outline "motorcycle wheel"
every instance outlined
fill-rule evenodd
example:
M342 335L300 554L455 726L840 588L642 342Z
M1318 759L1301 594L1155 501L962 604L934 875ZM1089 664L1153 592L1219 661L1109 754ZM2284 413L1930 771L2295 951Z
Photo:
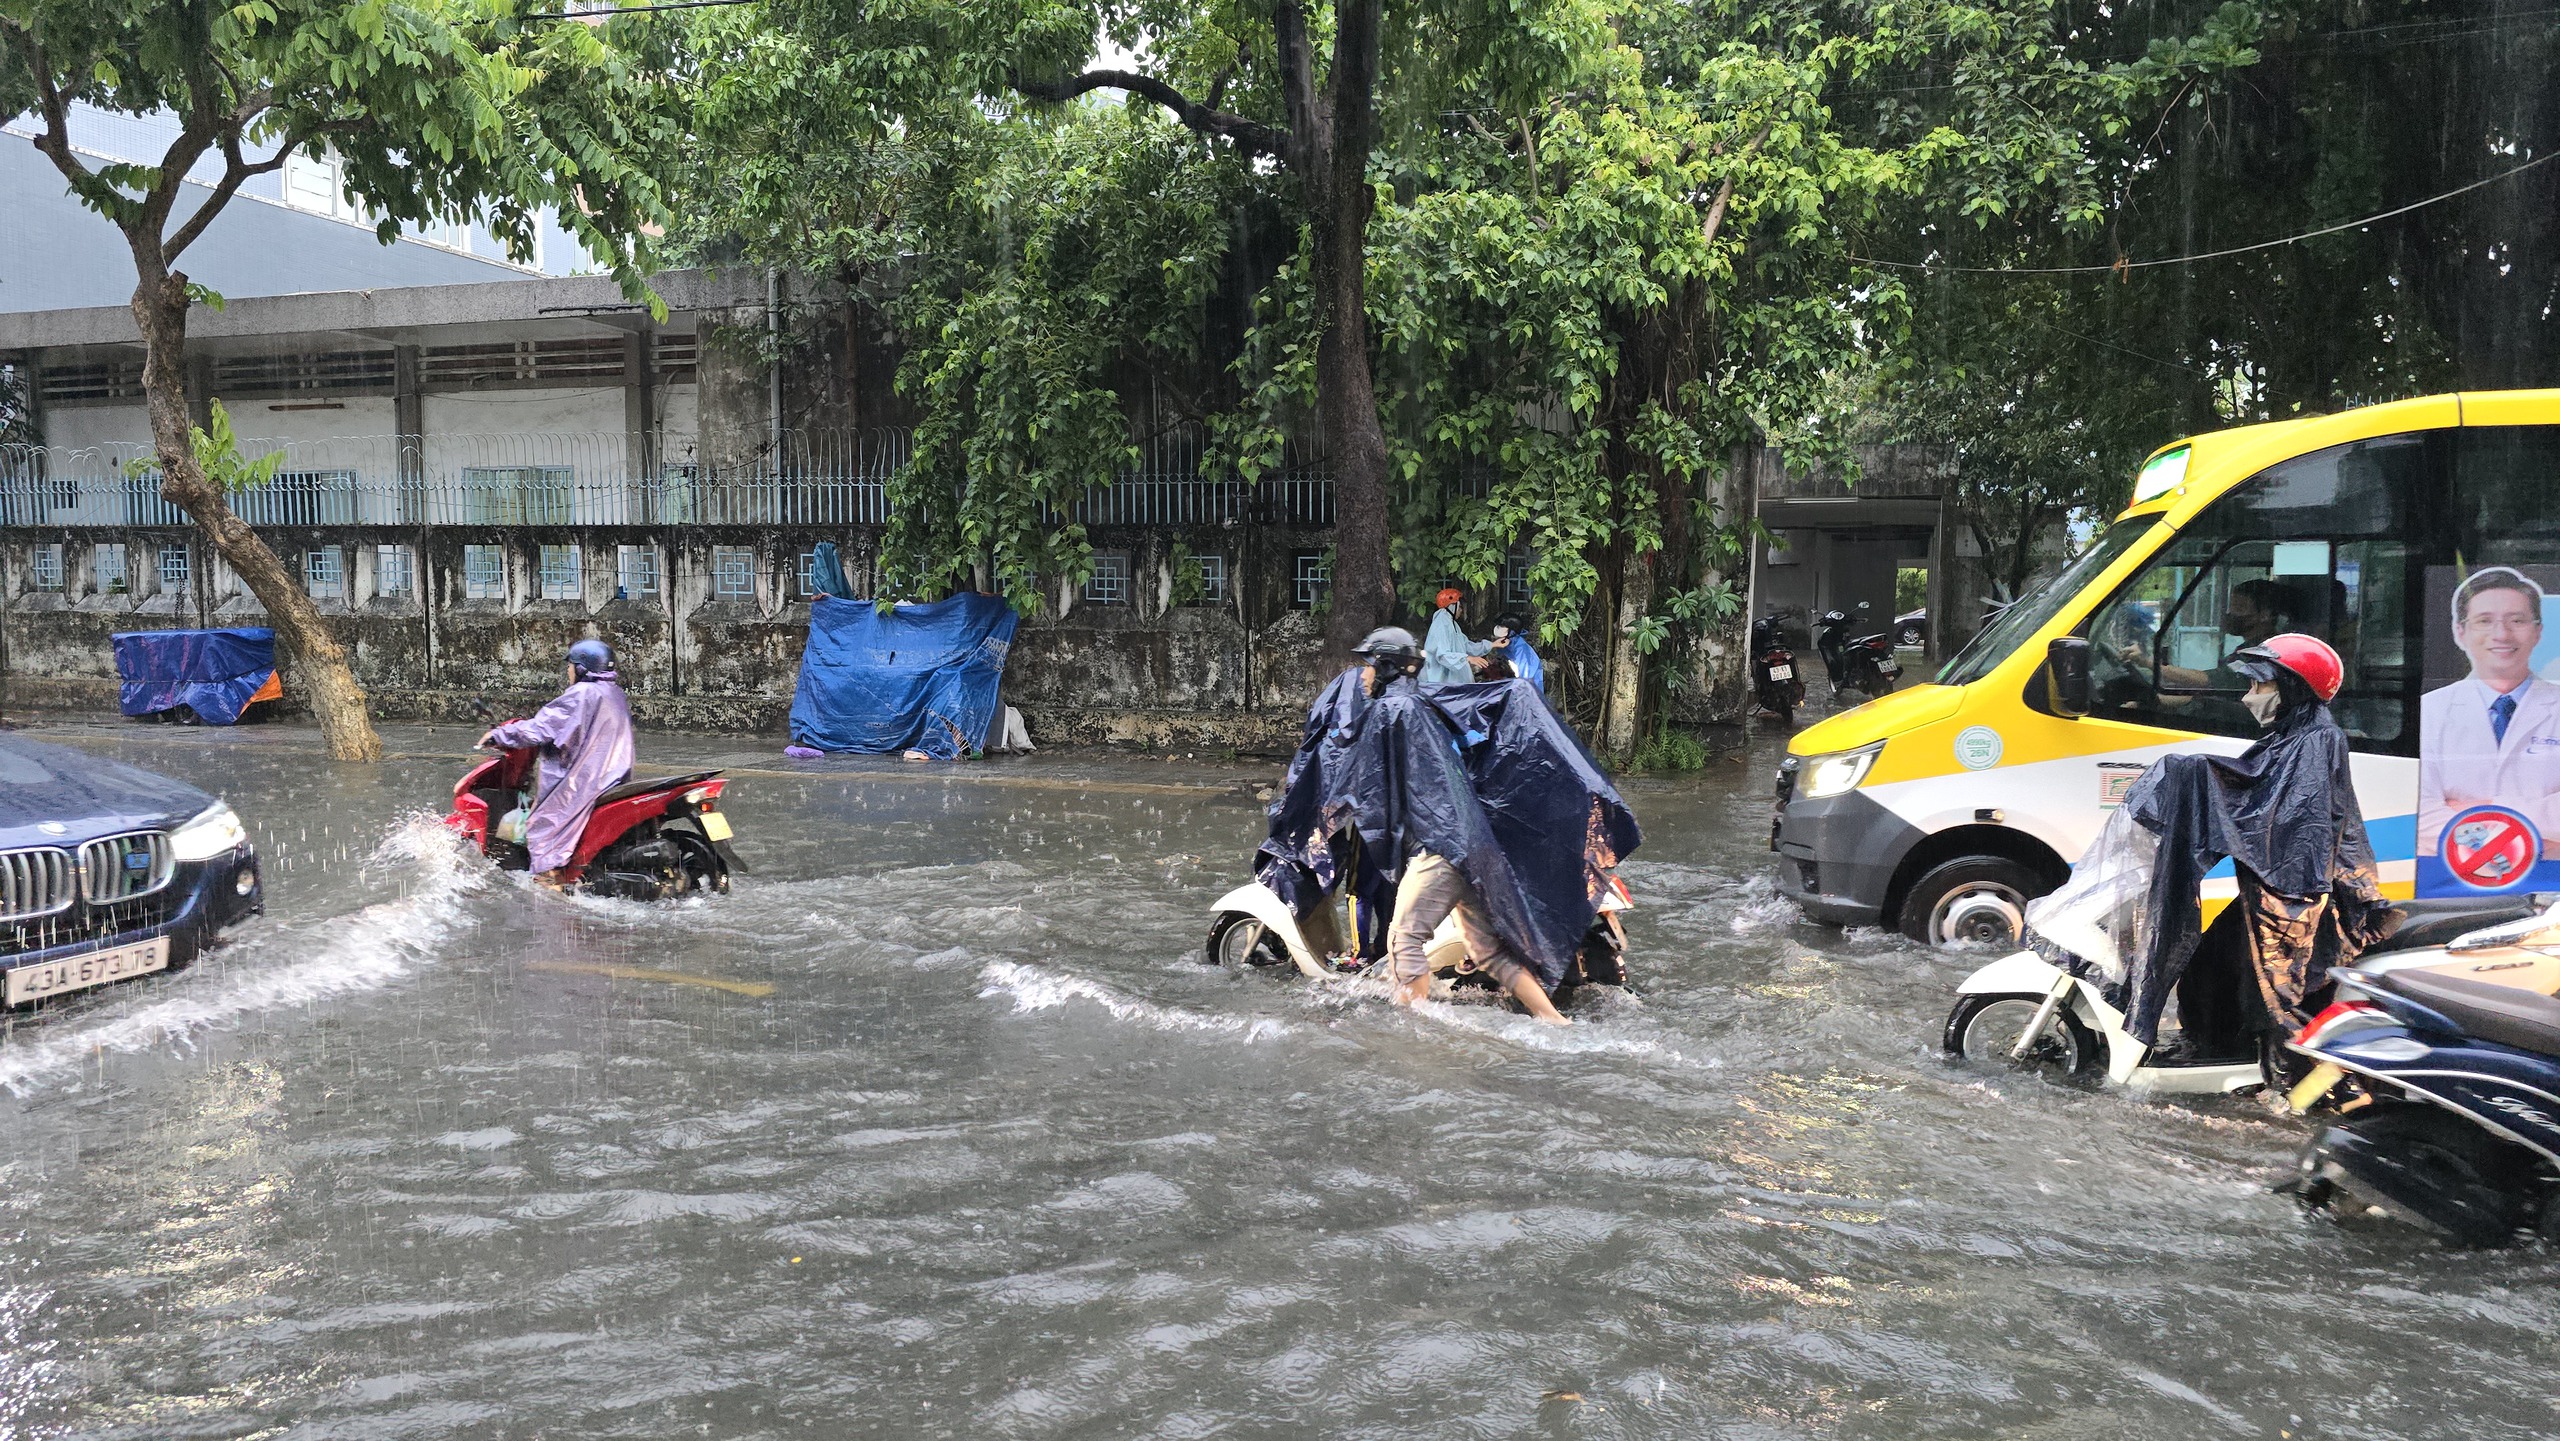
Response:
M1222 915L1214 922L1208 937L1204 958L1207 964L1231 968L1263 968L1292 964L1286 946L1257 919L1247 913L1231 912Z
M1947 1054L1970 1062L2008 1064L2021 1035L2043 1005L2045 996L2020 993L1964 996L1950 1013L1942 1043ZM2065 1076L2076 1075L2091 1065L2100 1053L2097 1039L2067 1006L2057 1009L2027 1056L2027 1064L2058 1071Z
M1777 718L1782 726L1792 727L1795 701L1789 686L1776 683L1764 685L1760 698L1760 704Z
M2511 1244L2519 1227L2538 1224L2548 1212L2533 1208L2529 1155L2520 1147L2498 1140L2471 1121L2433 1105L2411 1102L2379 1107L2330 1124L2314 1134L2298 1162L2299 1195L2333 1204L2336 1192L2434 1233L2457 1247L2492 1247ZM2351 1135L2364 1155L2387 1159L2387 1165L2342 1165L2328 1155L2332 1147L2345 1148Z
M728 894L731 888L728 868L708 841L689 836L676 835L679 855L678 895L707 894Z

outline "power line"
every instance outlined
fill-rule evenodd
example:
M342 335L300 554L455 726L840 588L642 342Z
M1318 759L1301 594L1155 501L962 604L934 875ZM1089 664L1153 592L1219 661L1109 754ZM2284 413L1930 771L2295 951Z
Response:
M2193 255L2149 260L2119 260L2113 264L2059 267L1980 267L1894 261L1852 256L1857 262L1881 268L1925 272L2001 275L2057 275L2108 274L2138 269L2198 263L2287 245L2365 226L2403 215L2514 177L2560 157L2559 150L2500 173L2425 199L2375 214L2286 237Z
M663 0L663 2L631 6L565 11L531 15L525 18L537 20L604 18L669 11L717 8L757 3L762 0Z

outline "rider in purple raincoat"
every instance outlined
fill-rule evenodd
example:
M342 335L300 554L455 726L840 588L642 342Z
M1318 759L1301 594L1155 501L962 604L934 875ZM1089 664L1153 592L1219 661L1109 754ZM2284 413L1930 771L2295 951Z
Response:
M479 745L503 749L540 747L539 781L525 834L532 872L545 883L556 885L563 879L556 873L570 861L597 798L629 777L636 754L628 700L619 684L612 649L602 641L588 638L571 647L568 656L571 685L533 718L497 726L482 736Z

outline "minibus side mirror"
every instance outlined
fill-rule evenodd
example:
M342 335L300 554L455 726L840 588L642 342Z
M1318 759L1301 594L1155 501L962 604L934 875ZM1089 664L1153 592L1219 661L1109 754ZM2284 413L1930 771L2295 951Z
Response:
M2044 672L2047 706L2052 713L2068 718L2077 718L2087 715L2092 708L2092 696L2089 641L2082 637L2062 636L2050 641Z

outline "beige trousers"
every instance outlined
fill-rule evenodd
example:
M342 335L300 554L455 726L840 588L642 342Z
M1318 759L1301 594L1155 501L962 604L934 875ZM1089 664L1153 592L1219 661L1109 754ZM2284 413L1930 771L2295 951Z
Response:
M1454 865L1433 853L1418 852L1408 859L1397 889L1395 913L1388 933L1387 958L1390 974L1397 983L1405 984L1429 974L1428 944L1440 924L1454 909L1469 955L1478 969L1506 988L1527 969L1498 936L1470 883Z

